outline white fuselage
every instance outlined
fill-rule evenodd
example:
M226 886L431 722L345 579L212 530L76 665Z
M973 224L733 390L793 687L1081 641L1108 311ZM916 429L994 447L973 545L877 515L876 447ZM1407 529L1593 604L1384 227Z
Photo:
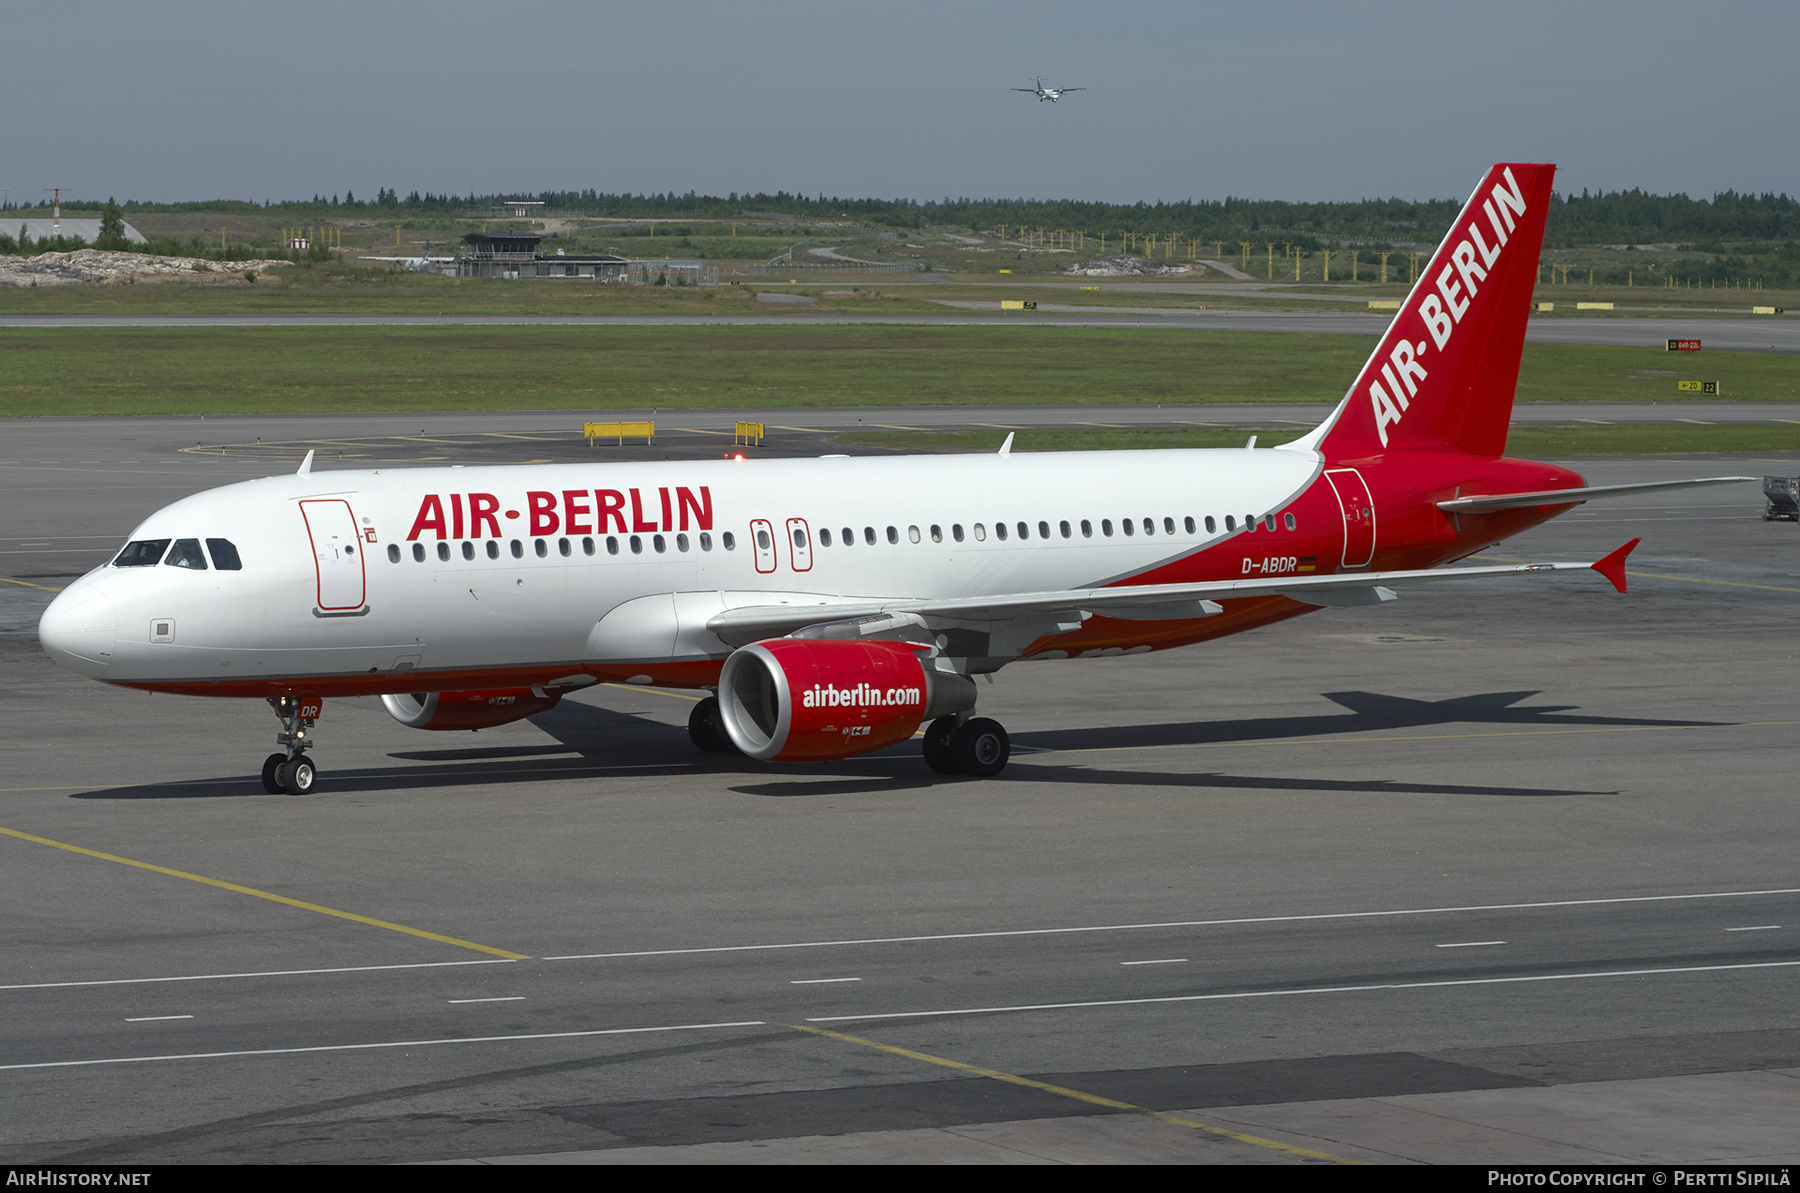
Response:
M599 663L718 662L731 648L704 630L706 617L735 606L1044 591L1116 583L1213 546L1291 501L1321 474L1321 459L1310 451L1232 449L957 456L554 465L329 472L271 477L197 494L154 513L131 534L132 541L227 539L241 553L242 570L103 566L71 586L46 613L40 635L53 655L76 671L104 681L239 695L263 694L255 685L320 678L396 689L403 676L417 688L474 683L485 673L531 668L544 680Z

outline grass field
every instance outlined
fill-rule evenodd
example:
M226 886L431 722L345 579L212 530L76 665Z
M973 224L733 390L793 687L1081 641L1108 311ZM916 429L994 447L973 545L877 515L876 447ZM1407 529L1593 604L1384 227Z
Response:
M1800 426L1780 425L1645 426L1641 425L1515 426L1508 436L1507 455L1539 459L1613 455L1767 454L1785 456L1800 455ZM1301 427L1220 427L1132 430L1020 431L1012 450L1019 452L1243 447L1251 434L1257 435L1259 447L1270 447L1299 437ZM911 432L872 431L843 433L832 437L836 443L922 453L996 451L1004 439L1005 431L933 431Z
M536 327L352 328L0 329L0 416L438 410L716 408L876 405L1332 402L1340 398L1372 347L1372 338L1338 335L1120 328L854 326ZM1719 352L1691 362L1651 348L1527 344L1519 389L1520 401L1693 400L1675 390L1677 379L1717 379L1726 400L1800 400L1800 361L1788 356Z

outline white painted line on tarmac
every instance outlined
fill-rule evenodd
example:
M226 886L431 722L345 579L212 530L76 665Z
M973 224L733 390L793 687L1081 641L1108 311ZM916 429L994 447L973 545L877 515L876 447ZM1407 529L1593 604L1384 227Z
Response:
M507 1001L524 1001L527 996L502 996L500 997L493 997L469 999L452 999L447 1001L451 1005L478 1003L487 1003Z
M859 982L863 979L859 977L847 977L843 978L832 978L791 980L789 984L827 984Z
M1170 958L1166 959L1126 961L1118 963L1122 966L1157 965L1161 964L1182 963L1188 962L1189 958Z
M1185 921L1152 922L1070 927L1060 927L745 945L733 945L549 956L542 961L590 960L852 946L1125 931L1158 930L1450 914L1468 912L1532 910L1800 894L1800 888L1774 889L1479 905Z
M0 1065L0 1071L190 1060L218 1059L347 1051L503 1042L515 1042L746 1027L766 1025L765 1021L726 1022L485 1037L427 1039L351 1044L108 1058Z
M1728 928L1724 931L1731 932L1759 931L1780 929L1783 925L1775 924L1763 925Z
M190 1014L186 1015L170 1015L146 1017L127 1018L125 1022L143 1022L194 1019L193 1015Z
M1444 943L1435 944L1436 948L1488 947L1505 945L1509 942L1500 940L1493 940L1489 941L1479 941Z
M1687 974L1800 967L1800 960L1792 961L1706 966L1584 972L1492 978L1268 990L1213 994L1106 1000L815 1017L809 1017L806 1022L818 1023L885 1020L946 1016L1220 1001L1307 995L1344 994L1610 978Z
M414 963L367 966L189 975L0 985L0 991L50 989L147 983L198 981L370 972L481 965L516 965L514 959L464 960L429 963Z

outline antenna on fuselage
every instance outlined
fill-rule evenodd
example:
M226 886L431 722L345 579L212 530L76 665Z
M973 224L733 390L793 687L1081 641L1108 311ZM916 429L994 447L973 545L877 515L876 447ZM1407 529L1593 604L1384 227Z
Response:
M296 471L296 475L303 476L309 476L314 455L314 450L309 450Z

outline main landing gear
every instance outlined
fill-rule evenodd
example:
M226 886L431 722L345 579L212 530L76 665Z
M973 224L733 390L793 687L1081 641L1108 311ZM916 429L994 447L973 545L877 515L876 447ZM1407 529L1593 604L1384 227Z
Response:
M923 742L923 758L933 771L942 774L961 774L973 777L991 777L1003 770L1010 758L1010 738L1002 726L992 719L969 717L966 713L941 717L933 721L927 730Z
M741 753L725 729L717 696L710 696L695 705L690 714L688 732L692 743L704 753L719 753L732 754Z
M313 789L317 778L316 765L303 753L314 744L309 733L319 714L321 702L318 698L285 696L268 698L268 702L283 726L275 741L287 747L286 753L273 753L265 759L262 769L262 780L265 790L272 794L305 795Z

